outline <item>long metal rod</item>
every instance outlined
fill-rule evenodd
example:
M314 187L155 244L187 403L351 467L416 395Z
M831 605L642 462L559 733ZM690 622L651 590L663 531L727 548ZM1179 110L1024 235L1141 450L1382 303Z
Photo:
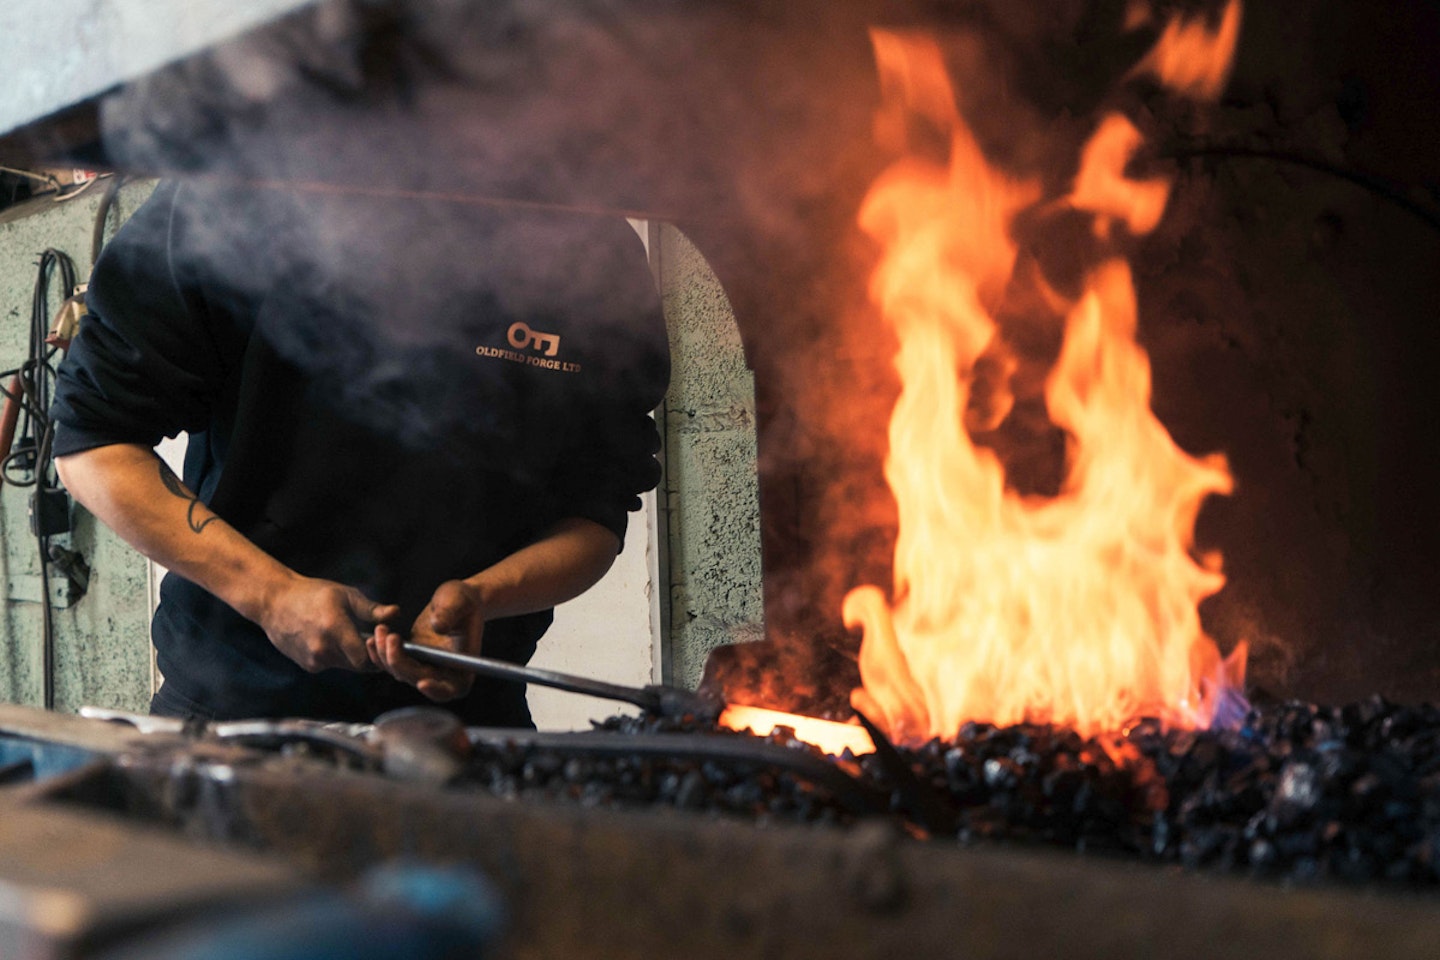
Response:
M519 682L535 683L569 692L630 703L652 712L659 712L661 705L661 699L657 690L650 688L634 688L550 670L513 664L505 661L471 655L407 642L402 648L408 655L423 662L465 670L474 673Z
M334 196L410 200L422 202L567 213L608 218L620 217L649 222L715 223L718 217L697 212L621 204L583 203L527 199L480 191L446 190L442 191L373 184L340 183L320 180L261 178L185 171L180 175L191 181L246 187L251 189Z

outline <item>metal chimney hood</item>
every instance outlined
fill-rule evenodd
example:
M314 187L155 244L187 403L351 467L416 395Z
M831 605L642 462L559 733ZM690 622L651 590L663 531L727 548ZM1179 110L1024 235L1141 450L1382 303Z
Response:
M313 6L316 0L256 0L243 4L178 0L132 0L101 4L80 0L10 0L0 11L0 63L6 64L6 82L0 102L0 136L46 118L54 118L123 84L306 6Z

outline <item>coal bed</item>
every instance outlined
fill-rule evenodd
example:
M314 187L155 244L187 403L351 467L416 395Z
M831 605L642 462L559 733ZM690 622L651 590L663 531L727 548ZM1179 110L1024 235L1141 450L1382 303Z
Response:
M1398 705L1376 697L1337 708L1288 701L1255 708L1233 729L1202 731L1166 730L1154 721L1140 721L1112 740L1084 739L1073 731L1040 725L966 724L954 739L897 751L912 779L876 754L832 761L852 785L815 782L813 765L800 769L751 757L684 756L632 749L610 737L604 749L577 751L578 738L480 742L454 786L509 798L544 797L589 806L668 806L745 819L850 824L874 815L896 818L917 834L974 843L1001 841L1052 845L1296 882L1334 881L1428 886L1440 881L1440 707ZM694 739L776 744L812 762L824 754L780 730L763 739L682 721L619 717L597 724L598 731L630 735L638 744L655 735L705 734Z
M469 756L427 753L424 740L292 721L168 729L145 718L113 723L0 705L0 740L28 770L2 789L1 884L26 897L64 888L88 906L58 933L41 914L0 917L0 946L39 936L57 948L40 956L86 957L131 929L154 931L175 921L166 904L220 902L258 911L275 891L341 890L389 863L417 863L479 872L492 881L509 917L501 957L844 957L953 956L971 960L1064 955L1078 960L1165 957L1199 960L1430 957L1440 934L1427 841L1435 818L1430 776L1437 711L1372 701L1333 711L1295 704L1260 708L1229 732L1186 733L1140 724L1109 743L1050 728L967 726L953 741L865 757L830 759L780 733L764 738L683 722L614 718L592 732L558 734L471 728ZM53 857L55 831L77 838Z

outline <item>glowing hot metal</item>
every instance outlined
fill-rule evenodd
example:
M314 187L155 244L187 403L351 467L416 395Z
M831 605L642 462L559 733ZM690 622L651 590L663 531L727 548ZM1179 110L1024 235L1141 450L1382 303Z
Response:
M797 738L818 747L829 755L839 756L847 749L857 756L874 752L874 745L870 736L863 727L757 707L732 704L726 707L719 720L720 725L737 730L750 730L758 736L765 736L777 727L787 727L793 729Z

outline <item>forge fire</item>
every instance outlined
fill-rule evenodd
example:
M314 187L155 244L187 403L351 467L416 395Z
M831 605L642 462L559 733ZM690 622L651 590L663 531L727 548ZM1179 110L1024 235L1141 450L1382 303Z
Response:
M896 338L901 393L890 420L885 475L899 510L891 589L859 585L844 598L844 622L863 634L853 708L900 748L899 762L856 732L854 741L796 715L732 708L721 723L787 741L793 736L840 756L922 829L974 838L1023 838L1307 880L1323 876L1433 883L1440 876L1437 711L1372 700L1334 709L1294 702L1249 704L1243 694L1248 644L1241 638L1226 656L1201 624L1198 605L1226 584L1219 552L1196 553L1194 526L1205 499L1235 492L1224 454L1192 456L1177 445L1151 409L1151 365L1136 339L1138 306L1125 251L1160 224L1172 186L1137 124L1117 108L1098 115L1064 185L1010 172L988 158L962 114L941 46L923 34L872 32L885 103L875 122L877 139L899 156L866 195L858 223L879 251L869 295ZM1240 30L1241 6L1234 0L1213 16L1173 17L1124 81L1151 84L1203 111L1224 89ZM653 778L656 799L763 816L816 817L830 802L737 786L698 770ZM1011 475L1016 436L1036 424L1064 438L1052 489ZM1054 272L1017 238L1067 230L1074 242L1064 268ZM929 791L954 818L927 819L919 795ZM1150 21L1146 5L1133 4L1130 27ZM763 704L764 695L738 688L730 692Z
M1054 723L1087 734L1114 730L1140 715L1187 727L1205 727L1243 675L1244 647L1227 664L1201 626L1196 605L1224 585L1219 556L1192 558L1194 521L1206 496L1231 492L1232 481L1222 456L1194 458L1179 449L1150 410L1150 368L1135 340L1136 301L1123 253L1125 241L1153 230L1163 213L1170 185L1161 177L1135 179L1127 170L1144 145L1140 131L1118 111L1104 115L1084 148L1068 195L1049 198L1037 181L1012 178L988 162L958 112L939 48L923 39L880 33L875 39L883 86L893 98L877 129L902 143L917 116L950 138L945 166L907 153L874 186L861 213L861 226L883 249L871 293L898 336L902 392L891 421L886 474L900 509L892 604L873 586L855 589L845 600L845 623L864 629L856 707L880 720L893 739L910 742L951 734L965 721ZM1006 312L1060 327L1062 344L1043 386L1044 412L1066 434L1063 476L1055 496L1024 495L1008 484L1003 459L971 436L1000 428L1016 409L1015 378L1026 359L1001 327ZM1175 20L1135 72L1185 96L1208 101L1219 94L1237 38L1239 5L1232 1L1216 28ZM1017 219L1063 212L1088 219L1092 248L1076 291L1062 290L1033 259L1021 262L1013 233Z

